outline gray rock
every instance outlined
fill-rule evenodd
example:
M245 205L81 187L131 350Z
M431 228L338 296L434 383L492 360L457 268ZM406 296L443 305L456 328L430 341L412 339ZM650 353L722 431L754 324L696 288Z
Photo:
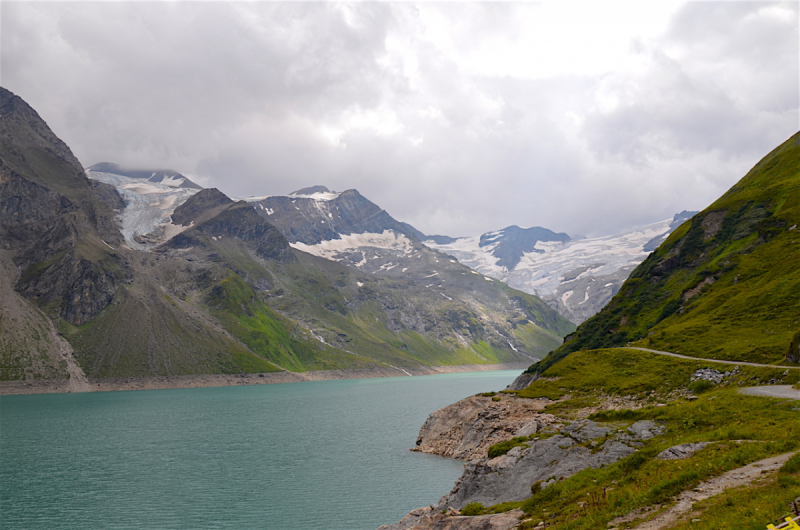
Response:
M663 460L679 460L689 458L696 452L706 447L709 443L707 442L701 442L697 443L689 443L677 445L669 448L663 451L656 456L656 459Z
M518 429L514 434L515 437L524 436L529 436L538 432L539 428L539 424L536 420L532 420Z
M642 440L646 440L664 432L664 427L660 426L653 422L648 420L644 420L635 423L626 429L637 439Z
M511 384L507 386L507 390L515 391L522 390L526 388L539 377L538 374L533 374L523 373L515 379Z
M612 431L610 428L601 426L593 421L587 420L582 420L580 421L573 422L561 429L561 433L569 436L582 443L591 440L602 438Z
M557 435L552 437L532 443L530 448L518 451L490 460L475 460L465 465L464 472L451 492L441 499L435 509L439 510L451 507L460 508L471 502L479 502L486 506L508 501L524 500L531 495L530 487L535 482L568 477L586 468L597 468L614 462L633 453L635 448L612 439L601 445L599 450L592 450L577 444L573 437ZM597 426L592 422L574 422L580 424L571 431L581 436L597 435L601 437L611 430Z
M394 524L381 526L378 530L509 530L517 528L519 524L519 519L522 514L522 510L513 510L509 512L472 517L446 514L427 508L421 508L411 512L399 522Z

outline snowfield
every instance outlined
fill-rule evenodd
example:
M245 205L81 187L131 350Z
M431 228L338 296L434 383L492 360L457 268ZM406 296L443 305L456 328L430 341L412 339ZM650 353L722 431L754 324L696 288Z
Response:
M617 234L587 239L572 240L568 242L537 242L534 252L525 253L518 264L511 270L497 265L499 259L491 254L497 243L483 247L479 246L480 236L461 238L450 244L437 244L432 241L422 241L426 246L451 255L461 262L485 275L502 281L520 290L541 296L552 294L566 281L589 277L609 275L626 268L631 268L640 263L650 254L642 249L648 241L668 231L672 220L666 220L632 229Z

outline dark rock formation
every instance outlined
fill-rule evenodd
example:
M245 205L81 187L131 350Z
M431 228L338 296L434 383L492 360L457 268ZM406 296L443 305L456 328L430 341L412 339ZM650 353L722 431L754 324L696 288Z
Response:
M202 190L191 197L182 204L176 208L171 217L174 224L185 226L190 226L192 223L197 224L212 217L235 202L214 187Z
M60 315L72 324L87 323L112 299L117 283L126 274L113 247L122 243L122 237L115 225L111 209L95 195L92 184L86 177L81 165L64 143L56 137L34 110L18 97L0 87L0 240L5 248L14 251L14 262L24 271L15 289L26 297L45 303L56 301Z
M358 191L352 189L342 192L335 199L327 200L290 196L280 196L270 197L253 203L257 212L281 230L290 243L300 242L309 245L314 245L326 240L341 239L341 234L370 233L381 233L388 229L404 235L417 242L417 237L406 225L395 220L385 211L361 195ZM300 190L296 194L306 190Z

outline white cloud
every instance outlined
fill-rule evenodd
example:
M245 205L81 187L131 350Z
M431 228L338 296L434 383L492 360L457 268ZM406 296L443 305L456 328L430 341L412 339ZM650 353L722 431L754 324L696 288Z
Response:
M103 160L150 167L172 167L234 196L276 194L318 183L338 190L356 188L394 216L428 233L474 234L515 224L593 235L668 217L679 210L703 208L733 184L764 154L798 129L798 9L796 3L692 2L555 2L527 3L145 3L2 2L0 83L29 101L86 165Z

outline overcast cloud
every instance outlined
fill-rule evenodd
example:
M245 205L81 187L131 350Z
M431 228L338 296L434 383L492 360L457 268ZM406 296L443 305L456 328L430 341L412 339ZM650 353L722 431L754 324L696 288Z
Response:
M354 187L394 216L429 234L471 235L511 225L542 226L572 234L598 235L667 218L684 209L703 209L738 180L760 158L800 128L798 3L794 2L684 2L406 3L14 2L0 1L0 84L27 100L87 167L102 160L146 168L172 168L232 196L284 194L307 185L322 184L338 191Z

